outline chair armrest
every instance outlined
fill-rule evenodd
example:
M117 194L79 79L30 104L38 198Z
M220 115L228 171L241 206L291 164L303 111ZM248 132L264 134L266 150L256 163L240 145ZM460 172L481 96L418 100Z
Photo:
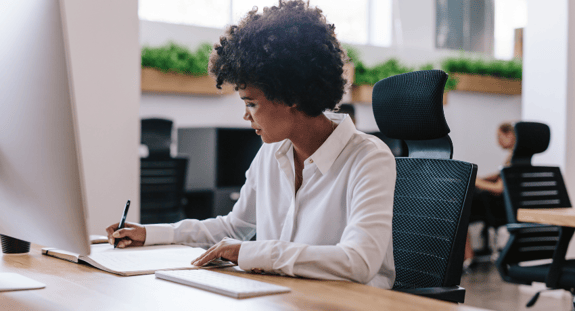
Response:
M407 293L425 297L437 299L446 301L450 302L463 303L465 298L465 288L456 285L451 287L430 287L426 288L406 289L395 289L395 291Z

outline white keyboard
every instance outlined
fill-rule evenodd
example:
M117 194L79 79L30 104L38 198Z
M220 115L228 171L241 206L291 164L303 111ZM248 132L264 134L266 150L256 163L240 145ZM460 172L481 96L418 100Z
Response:
M242 298L273 294L291 292L290 288L249 279L202 269L195 270L185 270L155 271L156 278L162 279L214 292L236 298Z

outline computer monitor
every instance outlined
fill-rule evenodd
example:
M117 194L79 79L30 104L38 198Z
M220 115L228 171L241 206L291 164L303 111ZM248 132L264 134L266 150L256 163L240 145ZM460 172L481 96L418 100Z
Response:
M0 0L0 202L0 234L49 247L55 247L82 254L89 254L90 250L87 228L81 161L79 155L78 136L69 66L66 55L68 51L60 0L22 0L16 1Z

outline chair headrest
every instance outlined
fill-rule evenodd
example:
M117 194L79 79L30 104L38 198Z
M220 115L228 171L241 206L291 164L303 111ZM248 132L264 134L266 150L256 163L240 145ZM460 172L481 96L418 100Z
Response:
M171 120L157 118L141 119L141 144L147 145L149 152L149 157L170 157L170 150L172 129L173 123Z
M448 75L440 70L427 70L407 73L394 76L384 79L376 83L373 90L372 102L375 119L380 130L387 137L405 140L426 140L442 138L447 135L450 131L446 121L443 109L443 94Z
M536 122L519 122L514 125L516 141L511 160L511 165L530 165L532 156L535 154L543 152L548 148L550 140L550 129L548 125Z

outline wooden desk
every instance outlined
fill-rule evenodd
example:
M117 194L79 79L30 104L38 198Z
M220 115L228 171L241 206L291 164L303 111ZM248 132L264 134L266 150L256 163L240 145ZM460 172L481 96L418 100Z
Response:
M224 272L248 278L286 286L292 289L291 293L243 299L235 299L167 281L155 279L154 275L123 277L101 271L86 265L76 264L47 256L41 255L40 246L32 245L31 253L23 255L1 255L0 260L0 272L15 272L34 279L47 285L45 289L0 293L0 310L189 310L309 310L399 310L403 311L416 310L478 310L469 307L343 281L324 281L237 272Z
M553 225L565 227L575 227L575 208L560 208L538 209L521 209L521 208L517 210L517 220L524 222L536 223Z

